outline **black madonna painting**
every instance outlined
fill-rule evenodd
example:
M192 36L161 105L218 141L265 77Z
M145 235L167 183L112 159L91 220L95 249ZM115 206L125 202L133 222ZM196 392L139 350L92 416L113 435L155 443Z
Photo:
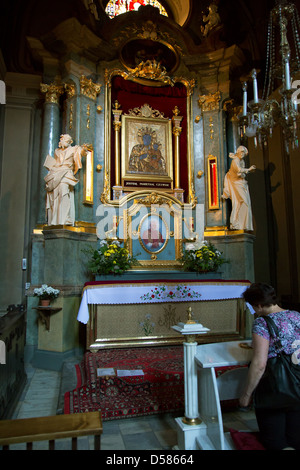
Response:
M123 186L141 188L172 189L173 178L172 175L172 154L171 123L169 119L148 119L129 116L125 116L122 125L123 138L122 143L122 176Z
M145 174L167 175L166 168L166 162L165 157L162 153L162 144L158 139L156 131L148 127L141 127L137 132L138 144L134 145L130 153L129 160L128 172L136 174L138 173Z

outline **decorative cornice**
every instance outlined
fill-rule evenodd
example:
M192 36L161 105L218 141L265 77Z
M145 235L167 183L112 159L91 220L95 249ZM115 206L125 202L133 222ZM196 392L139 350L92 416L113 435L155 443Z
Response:
M194 78L189 80L183 77L170 77L162 75L159 79L155 79L151 78L143 79L140 77L134 77L133 73L120 69L113 69L111 70L105 69L104 78L105 84L110 87L113 76L120 76L126 80L130 80L140 82L144 79L143 84L146 84L150 86L164 86L169 80L171 87L176 83L182 83L186 87L187 91L187 95L190 96L193 92L194 86L195 88L196 82Z

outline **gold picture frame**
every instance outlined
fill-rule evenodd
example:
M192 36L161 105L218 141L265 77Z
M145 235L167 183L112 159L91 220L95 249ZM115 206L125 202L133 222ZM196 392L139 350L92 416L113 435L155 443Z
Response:
M219 198L218 175L218 166L217 157L212 155L208 155L207 163L208 175L208 193L209 197L208 198L209 210L214 210L219 209Z
M157 254L164 250L168 242L169 238L169 229L165 220L161 214L148 213L142 217L138 229L138 235L140 244L144 250L148 253L153 254Z
M92 147L90 146L88 149L85 159L84 185L83 190L83 203L89 205L93 205L94 201L93 199L94 185L94 152Z
M122 185L124 191L131 190L151 189L164 191L173 191L173 185L172 127L171 120L164 118L153 118L139 117L128 115L123 115L122 118Z

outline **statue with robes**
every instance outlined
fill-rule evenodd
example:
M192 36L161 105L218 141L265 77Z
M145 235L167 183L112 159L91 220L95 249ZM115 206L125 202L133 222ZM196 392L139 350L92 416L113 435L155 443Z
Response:
M71 136L67 134L62 134L58 146L54 153L54 158L49 155L46 158L44 165L49 171L45 178L47 195L46 198L46 208L48 225L74 225L75 221L74 187L79 181L75 176L78 170L82 168L82 156L86 156L87 150L86 145L80 146L76 145L72 146L73 141Z
M224 187L222 197L224 199L230 198L232 202L232 209L230 219L230 228L234 230L246 230L253 231L253 225L251 205L250 195L249 191L248 184L245 178L248 173L253 171L257 168L253 165L249 168L245 168L244 158L248 153L248 149L243 146L239 146L235 154L231 153L229 156L232 160L230 168L225 176L224 183Z

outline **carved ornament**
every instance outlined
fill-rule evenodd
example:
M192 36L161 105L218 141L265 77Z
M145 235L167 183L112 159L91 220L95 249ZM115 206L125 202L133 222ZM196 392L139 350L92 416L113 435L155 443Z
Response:
M213 94L209 93L210 94L206 95L199 96L198 104L202 111L210 111L219 110L219 103L221 99L221 95L220 91L217 91L217 92Z
M165 68L159 63L154 60L147 60L146 62L142 61L136 68L129 71L128 78L142 78L159 81L165 84L174 85L173 80L168 76Z
M82 75L80 79L80 93L85 96L94 100L96 100L98 94L100 93L101 89L101 85L99 84L94 84L92 80L87 78L86 76Z
M167 204L171 207L173 203L173 202L162 196L154 192L145 197L139 198L135 198L134 201L135 204L142 204L151 206L152 205L160 205Z
M171 46L178 52L176 53L182 54L182 48L176 43L175 38L168 33L159 29L157 25L150 20L148 20L140 26L134 24L131 26L124 28L118 36L118 37L114 39L114 42L117 47L119 47L121 43L130 39L137 38L147 40L162 42L169 46L173 45Z
M56 84L54 83L49 85L47 84L42 84L44 83L40 84L40 88L41 92L46 94L46 99L45 99L47 103L56 103L56 105L59 101L60 96L64 93L64 86L61 84Z
M157 110L154 110L149 104L145 104L139 108L138 107L131 109L128 111L128 115L141 117L152 118L164 118L164 114Z

